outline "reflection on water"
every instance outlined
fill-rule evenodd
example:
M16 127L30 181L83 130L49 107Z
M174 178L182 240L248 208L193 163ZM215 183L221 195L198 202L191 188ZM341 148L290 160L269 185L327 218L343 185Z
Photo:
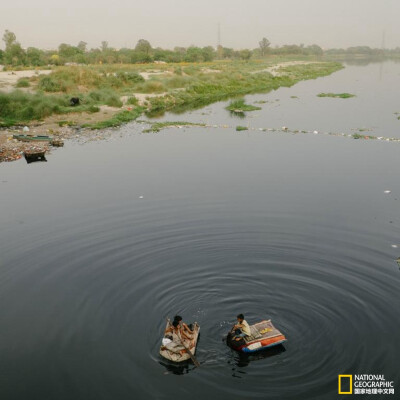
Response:
M159 364L163 366L166 370L166 374L171 373L175 375L183 375L189 373L189 371L194 370L196 367L190 363L192 362L187 361L180 363L176 363L170 362L166 361L160 361Z
M240 368L244 368L248 366L252 362L262 360L279 355L286 351L284 345L279 345L273 347L269 349L262 350L258 352L249 354L238 352L232 350L235 354L234 359L236 366ZM232 369L236 372L235 368Z

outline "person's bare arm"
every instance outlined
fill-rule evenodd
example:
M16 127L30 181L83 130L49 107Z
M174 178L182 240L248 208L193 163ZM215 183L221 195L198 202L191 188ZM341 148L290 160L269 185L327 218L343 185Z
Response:
M191 333L193 332L186 323L181 324L183 325L184 330L186 330Z
M172 331L172 327L167 328L165 330L165 334L173 332Z

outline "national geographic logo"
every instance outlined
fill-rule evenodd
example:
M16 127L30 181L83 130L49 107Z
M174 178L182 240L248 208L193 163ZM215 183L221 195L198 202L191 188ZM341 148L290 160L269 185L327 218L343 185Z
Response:
M338 394L350 394L354 393L352 391L353 388L352 383L352 375L339 375L338 378ZM343 388L344 386L344 390Z
M387 381L383 375L363 374L353 375L338 375L338 394L345 395L353 394L372 395L389 395L394 394L394 381Z

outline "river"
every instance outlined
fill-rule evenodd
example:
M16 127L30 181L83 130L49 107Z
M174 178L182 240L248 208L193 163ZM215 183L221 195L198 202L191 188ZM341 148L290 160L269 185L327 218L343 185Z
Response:
M143 124L131 123L113 132L111 139L81 145L73 141L48 156L48 162L27 164L24 160L0 165L0 397L5 400L172 399L336 399L338 374L383 374L400 390L399 346L400 272L396 260L400 255L400 143L381 140L358 140L321 134L260 131L259 128L281 128L350 134L361 131L369 135L400 138L398 90L400 83L400 64L389 63L349 66L335 74L265 94L246 96L247 104L262 100L262 110L250 113L242 120L225 111L226 101L177 116L168 114L158 120L180 120L215 124L217 128L170 128L157 133L142 134ZM240 356L225 345L224 338L239 312L251 323L268 318L288 337L285 346L250 357ZM157 355L166 318L179 313L187 322L198 321L202 329L196 355L202 366L172 367ZM320 92L351 92L357 96L349 99L318 98ZM223 126L245 125L255 129L241 132Z

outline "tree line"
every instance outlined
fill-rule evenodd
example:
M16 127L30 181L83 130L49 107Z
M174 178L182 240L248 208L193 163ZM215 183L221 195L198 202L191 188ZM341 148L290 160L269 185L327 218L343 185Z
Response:
M264 37L257 48L238 50L221 46L215 48L211 46L201 47L194 46L184 47L176 47L172 50L152 47L148 40L140 39L134 48L126 48L116 49L110 46L107 41L103 41L99 47L88 49L86 42L80 41L76 46L64 43L60 44L56 50L45 50L34 47L23 48L13 32L6 30L3 36L5 50L0 50L0 63L9 66L30 66L63 65L70 63L83 64L111 64L120 63L124 64L145 63L150 63L155 61L171 63L190 62L206 62L218 59L222 60L229 59L248 60L252 58L261 58L273 55L303 55L307 56L340 55L360 55L380 56L384 55L391 56L396 55L400 56L400 48L390 50L372 49L366 46L354 47L346 49L330 49L325 51L319 46L315 44L309 46L299 45L287 45L271 47L270 41Z

